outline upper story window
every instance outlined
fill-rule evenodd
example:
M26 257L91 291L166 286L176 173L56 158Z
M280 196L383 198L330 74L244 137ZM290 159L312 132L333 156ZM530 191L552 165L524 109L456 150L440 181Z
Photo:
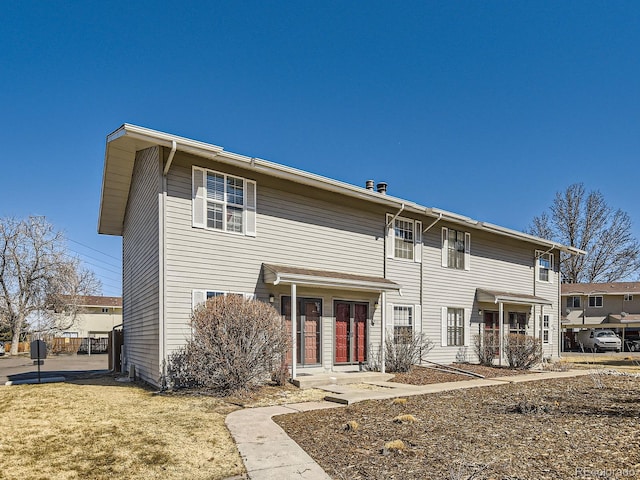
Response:
M603 296L589 296L588 303L590 308L591 307L602 307L603 305Z
M109 313L109 311L110 311L108 307L102 307L101 312L104 313Z
M633 301L633 295L631 294L626 294L625 293L623 301L624 300L625 301Z
M567 308L581 308L581 297L579 296L568 296L566 300L566 304Z
M192 186L193 210L193 223L194 227L230 232L254 237L256 233L256 185L255 181L193 166Z
M536 264L536 277L537 281L544 282L552 283L553 276L552 275L554 266L553 265L553 254L548 252L537 251L535 252Z
M462 270L470 270L470 233L444 227L442 229L442 266L444 267Z
M394 220L394 236L395 240L394 245L394 254L395 258L400 258L413 260L414 256L414 222L409 220L399 219Z
M399 217L394 218L391 214L387 214L387 257L406 260L411 260L417 263L421 263L422 225L422 221Z

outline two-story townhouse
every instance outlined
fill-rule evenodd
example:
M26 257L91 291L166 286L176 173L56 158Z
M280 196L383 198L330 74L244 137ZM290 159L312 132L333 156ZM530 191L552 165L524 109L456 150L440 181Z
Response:
M563 347L568 349L576 347L575 335L580 329L597 327L612 329L616 331L624 338L629 335L636 337L640 328L640 282L611 282L609 283L566 283L561 285L562 315L562 328L565 334Z
M474 360L473 337L484 332L526 333L543 339L545 356L558 356L559 310L559 252L581 254L578 250L512 230L387 195L385 184L358 187L264 160L227 152L221 147L126 124L107 137L98 232L123 237L124 367L151 383L160 384L168 355L187 341L191 334L189 320L194 307L212 296L238 294L272 303L292 331L292 374L346 370L372 360L378 354L383 337L402 331L424 332L436 344L429 357L436 361Z

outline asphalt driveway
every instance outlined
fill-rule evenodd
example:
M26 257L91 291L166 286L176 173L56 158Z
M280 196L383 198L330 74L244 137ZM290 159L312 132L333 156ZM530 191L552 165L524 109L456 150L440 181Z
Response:
M41 378L62 377L71 379L96 374L106 373L108 370L108 356L105 354L94 354L92 355L61 355L51 356L44 360L44 364L40 366L41 372ZM38 378L38 368L28 356L11 356L5 355L0 357L0 386L4 386L5 382L10 381L19 381Z

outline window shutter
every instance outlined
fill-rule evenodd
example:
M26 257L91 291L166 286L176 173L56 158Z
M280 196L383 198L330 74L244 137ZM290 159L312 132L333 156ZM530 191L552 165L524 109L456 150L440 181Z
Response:
M442 227L442 240L441 259L441 263L442 267L448 267L448 228L446 227Z
M470 344L470 338L471 330L470 332L471 322L471 314L472 310L469 308L464 308L464 328L463 332L464 338L464 346L469 348Z
M553 254L549 254L549 283L553 283L554 271L554 256Z
M470 233L465 233L465 252L464 263L465 261L464 269L468 271L469 269L470 271L470 257L471 259L470 250Z
M383 347L384 349L384 344L389 336L393 340L394 328L394 307L392 303L387 302L386 313L386 330L384 333L384 337L382 340Z
M413 329L414 333L420 333L422 330L422 324L421 305L417 304L413 306L414 315L413 322Z
M246 214L245 235L256 237L256 182L251 180L246 180L246 185L245 208Z
M386 229L386 254L387 258L394 258L394 226L392 221L391 225L385 227ZM385 226L389 223L393 217L391 214L386 214L386 221Z
M548 344L551 345L553 344L553 335L555 331L555 326L553 322L553 316L550 314L548 315L549 319L549 323Z
M193 166L192 175L192 227L205 228L206 224L206 199L205 178L206 174L204 170Z
M422 221L414 221L414 262L418 263L422 262L421 254L422 254Z
M442 307L441 310L441 346L446 347L447 345L447 307Z
M194 312L196 308L200 305L206 301L206 291L204 290L192 290L192 309Z

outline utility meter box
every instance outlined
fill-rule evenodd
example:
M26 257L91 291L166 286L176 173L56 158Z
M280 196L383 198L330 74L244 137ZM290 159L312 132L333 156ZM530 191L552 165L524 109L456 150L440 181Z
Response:
M30 343L30 356L32 360L43 359L47 358L47 349L46 342L42 340L35 340Z

